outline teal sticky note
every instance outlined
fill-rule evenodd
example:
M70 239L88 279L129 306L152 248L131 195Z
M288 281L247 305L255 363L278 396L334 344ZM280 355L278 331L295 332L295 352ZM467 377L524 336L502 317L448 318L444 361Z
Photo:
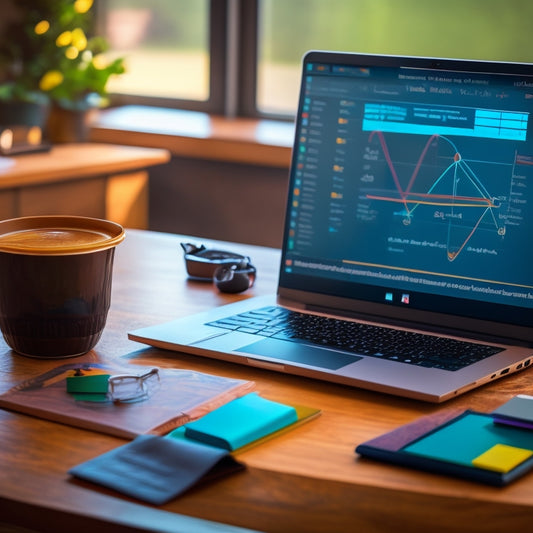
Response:
M208 413L199 419L185 425L185 437L228 450L235 450L247 444L263 437L297 421L298 417L297 412L294 407L263 398L256 393L251 393L234 400Z
M403 451L425 457L472 467L475 459L496 445L502 444L533 451L533 431L495 424L491 416L477 413L466 413L465 415L454 420L426 436L403 448Z

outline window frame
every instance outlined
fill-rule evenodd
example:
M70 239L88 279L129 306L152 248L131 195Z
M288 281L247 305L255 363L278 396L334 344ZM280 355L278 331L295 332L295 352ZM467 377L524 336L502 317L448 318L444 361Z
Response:
M257 63L258 57L259 27L258 23L259 9L259 0L237 0L240 4L240 38L238 62L240 66L239 79L239 101L238 114L242 116L253 117L265 117L257 110L257 100L256 96L258 67Z
M257 105L257 88L259 28L258 20L259 12L259 0L209 0L209 16L208 27L210 60L209 65L209 97L207 101L114 93L110 94L111 106L130 105L143 105L204 112L228 117L263 118L292 121L294 116L259 112ZM104 12L106 0L95 0L96 29L103 30L103 18L98 15Z

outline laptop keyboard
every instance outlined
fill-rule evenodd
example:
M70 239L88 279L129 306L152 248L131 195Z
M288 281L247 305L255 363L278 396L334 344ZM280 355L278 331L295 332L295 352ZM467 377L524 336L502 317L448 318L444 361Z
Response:
M302 313L275 306L269 306L208 323L212 326L296 342L306 342L335 349L340 349L355 354L391 360L426 367L438 368L450 371L455 371L502 351L500 347L474 343L419 333Z

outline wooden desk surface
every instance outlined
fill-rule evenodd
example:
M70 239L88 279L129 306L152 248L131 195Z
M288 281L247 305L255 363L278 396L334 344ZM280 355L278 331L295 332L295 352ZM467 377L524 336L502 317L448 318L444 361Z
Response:
M111 310L104 334L94 351L83 358L107 360L129 354L129 360L142 364L186 368L257 381L257 390L269 398L319 407L323 410L321 417L239 456L248 465L246 471L193 490L162 507L151 507L101 488L71 480L66 473L70 467L116 447L126 441L112 437L0 410L0 522L12 522L41 531L147 531L202 531L203 524L183 525L184 515L270 532L362 531L366 532L413 531L427 532L474 531L528 531L533 520L533 476L526 477L503 489L387 465L356 457L354 445L424 415L446 408L470 408L489 411L519 393L532 393L532 374L530 370L498 381L439 406L293 376L149 348L127 339L127 331L243 298L275 290L279 251L234 244L231 249L249 254L258 268L258 279L252 291L240 296L221 295L209 284L187 281L180 246L181 236L130 230L116 253ZM36 375L63 362L32 360L13 353L0 341L0 393L21 380Z
M134 170L143 169L150 166L165 163L170 159L170 153L163 149L123 146L100 143L70 143L54 145L49 152L29 154L10 157L12 165L0 167L0 189L83 178L90 176L118 173Z

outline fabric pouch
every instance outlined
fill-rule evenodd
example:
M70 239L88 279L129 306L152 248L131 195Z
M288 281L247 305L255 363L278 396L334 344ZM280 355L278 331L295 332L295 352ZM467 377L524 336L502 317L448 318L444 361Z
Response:
M200 481L208 481L244 469L245 465L234 459L227 450L220 449L198 443L151 435L142 435L124 445L71 468L68 473L74 477L95 483L149 503L160 505L178 496Z

